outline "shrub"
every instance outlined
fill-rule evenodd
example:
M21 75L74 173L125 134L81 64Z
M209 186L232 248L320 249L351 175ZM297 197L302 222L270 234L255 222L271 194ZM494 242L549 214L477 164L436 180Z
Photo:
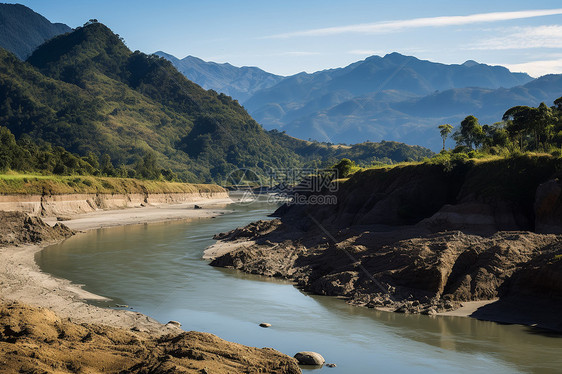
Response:
M338 174L338 178L345 178L349 176L355 166L355 162L352 161L346 158L343 158L336 164L332 166L332 170L333 169L337 170Z

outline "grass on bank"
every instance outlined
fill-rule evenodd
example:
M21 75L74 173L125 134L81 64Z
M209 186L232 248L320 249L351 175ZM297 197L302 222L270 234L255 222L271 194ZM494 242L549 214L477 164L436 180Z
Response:
M358 168L354 165L348 169L349 174L337 181L341 184L350 184L363 183L370 178L383 179L392 177L402 173L413 176L417 174L431 173L438 169L456 179L463 184L463 191L476 193L486 201L496 199L507 199L529 205L534 199L537 185L554 178L562 178L562 152L557 150L550 153L540 152L517 152L501 155L495 155L477 154L475 158L471 155L454 153L450 151L441 153L429 159L419 162L406 162L390 165L375 165L365 168Z
M69 176L22 174L14 172L8 172L10 173L0 174L0 194L41 194L45 193L52 194L97 193L109 194L158 193L198 193L221 192L225 191L222 187L212 184L197 184L161 181L153 180L142 180L127 178L82 176Z

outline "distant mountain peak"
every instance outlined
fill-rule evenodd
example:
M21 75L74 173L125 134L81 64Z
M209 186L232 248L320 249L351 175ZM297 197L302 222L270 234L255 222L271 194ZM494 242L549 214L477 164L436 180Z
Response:
M469 60L465 61L462 65L462 66L471 67L479 65L481 65L481 64L473 60Z
M171 62L175 67L189 79L195 82L206 89L212 89L218 92L224 93L242 102L259 90L268 88L280 82L284 77L269 73L258 68L245 66L241 67L234 66L229 63L219 63L203 60L197 57L189 55L182 59L179 59L167 53L159 51L155 55L165 58Z
M58 35L70 32L72 29L68 26L61 23L52 23L44 17L26 6L19 4L0 4L0 46L13 53L21 59L24 60L40 45L46 41Z
M412 56L403 55L403 54L397 52L393 52L388 54L387 54L382 58L385 60L391 61L396 63L397 62L401 62L407 60L418 60L416 57Z

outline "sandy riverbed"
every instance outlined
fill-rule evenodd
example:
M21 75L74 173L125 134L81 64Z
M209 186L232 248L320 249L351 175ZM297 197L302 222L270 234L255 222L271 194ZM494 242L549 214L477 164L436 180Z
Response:
M43 243L39 245L12 246L0 248L0 300L9 301L19 301L34 306L48 308L63 318L69 318L74 322L103 324L130 329L134 327L156 333L164 333L177 328L172 326L164 326L151 318L132 311L101 308L85 303L87 299L103 300L104 298L86 291L67 280L57 278L42 272L35 261L35 254L43 248L54 243ZM188 204L160 205L109 211L100 211L68 217L64 224L73 230L84 231L106 227L167 221L174 220L212 217L228 213L225 206L233 201L229 199L194 201ZM52 225L57 222L57 217L50 217L43 220ZM195 204L204 209L194 209Z

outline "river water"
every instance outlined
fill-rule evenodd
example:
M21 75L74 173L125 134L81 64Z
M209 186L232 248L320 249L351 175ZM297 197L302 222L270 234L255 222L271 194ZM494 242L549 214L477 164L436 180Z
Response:
M302 350L309 350L321 353L329 363L337 364L336 368L306 369L302 372L351 373L516 373L520 372L549 373L562 372L562 336L542 333L523 326L498 324L459 317L435 317L390 313L350 306L336 298L307 295L286 282L246 274L236 271L211 267L201 258L203 250L213 243L212 234L229 230L266 217L275 207L264 202L257 202L247 206L232 204L234 212L220 217L94 230L71 238L38 253L36 259L42 270L85 286L86 290L113 299L104 306L113 307L117 304L125 304L164 323L170 320L181 321L183 329L209 332L227 340L258 347L272 347L290 355ZM262 322L272 323L272 327L264 329L257 325Z

